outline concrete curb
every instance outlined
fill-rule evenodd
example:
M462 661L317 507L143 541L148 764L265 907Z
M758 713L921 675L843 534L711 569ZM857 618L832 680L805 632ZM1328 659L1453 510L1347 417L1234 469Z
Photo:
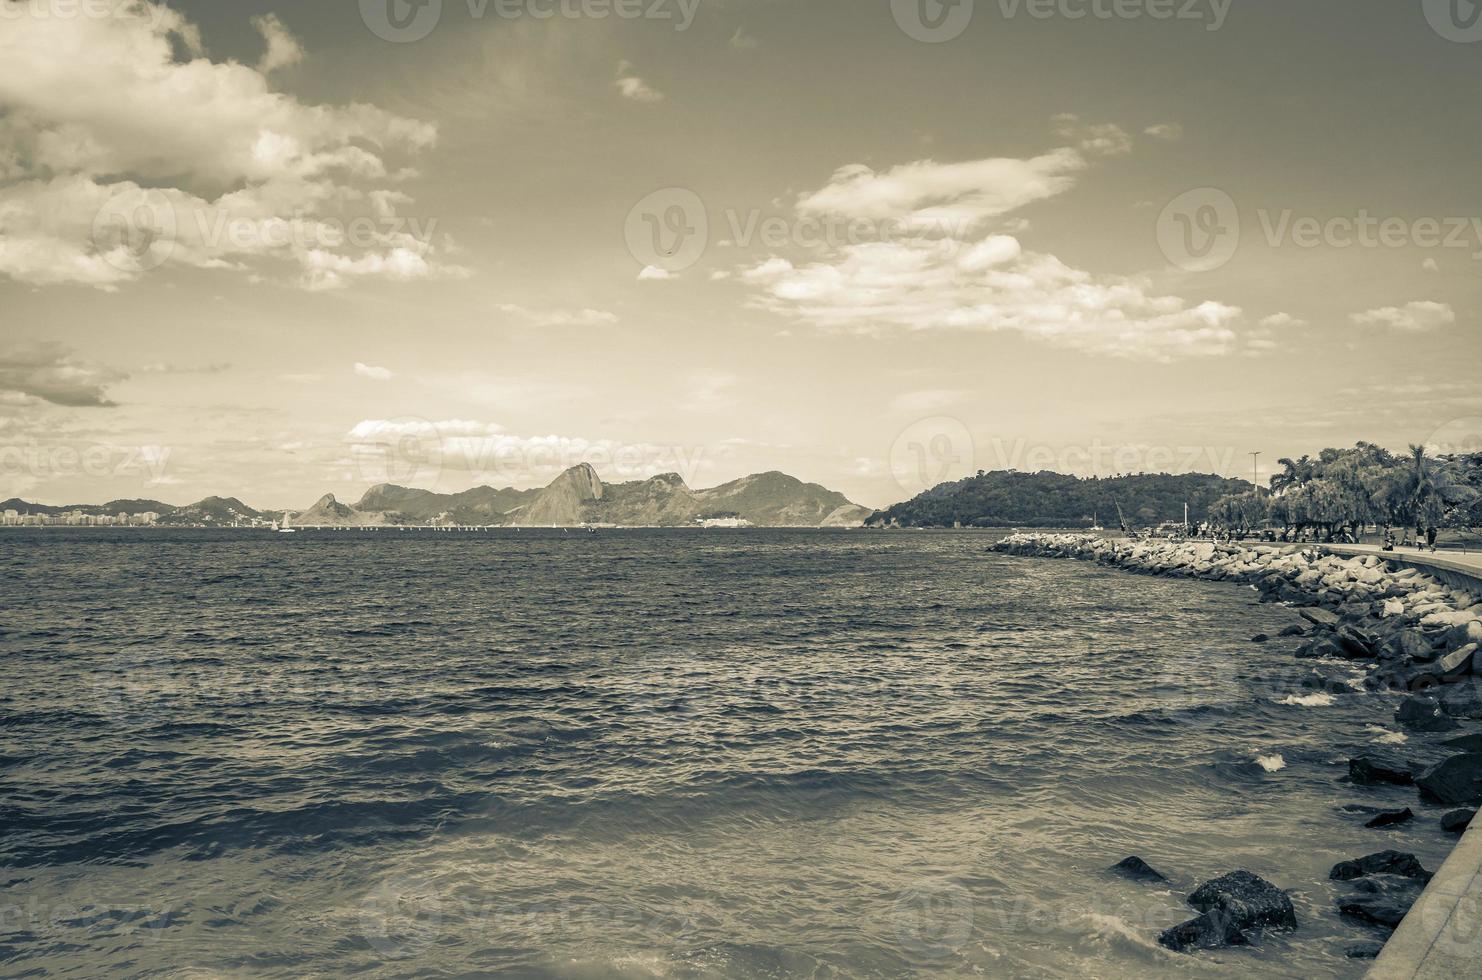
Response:
M1369 980L1411 980L1415 978L1444 978L1448 980L1482 976L1482 821L1469 829L1398 927L1365 977Z

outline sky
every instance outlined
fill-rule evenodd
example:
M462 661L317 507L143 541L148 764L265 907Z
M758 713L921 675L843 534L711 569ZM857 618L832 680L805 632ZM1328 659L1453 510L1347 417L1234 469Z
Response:
M1482 25L1452 18L1451 0L493 0L232 1L0 0L0 495L50 503L236 495L256 507L305 507L326 491L353 502L370 484L536 486L583 460L612 482L676 471L695 488L778 469L880 507L979 469L1051 469L1083 475L1159 471L1268 477L1278 458L1356 442L1469 446L1482 430L1478 314L1482 213L1475 177L1482 141Z

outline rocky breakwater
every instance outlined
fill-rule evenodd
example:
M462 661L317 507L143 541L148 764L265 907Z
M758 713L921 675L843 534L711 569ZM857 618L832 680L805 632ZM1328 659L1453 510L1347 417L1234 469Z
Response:
M1312 688L1344 694L1355 690L1340 677L1323 673L1323 663L1364 668L1363 688L1401 697L1391 719L1408 738L1405 751L1369 752L1349 759L1346 787L1414 788L1418 805L1455 807L1436 821L1436 833L1460 834L1482 802L1482 732L1459 730L1482 725L1482 595L1449 586L1415 568L1391 569L1380 556L1339 557L1311 547L1163 541L1114 540L1091 535L1018 533L1003 539L992 550L1019 556L1091 560L1137 573L1235 582L1257 590L1262 601L1283 603L1296 609L1308 625L1287 631L1304 637L1294 656L1313 665ZM1339 912L1355 923L1385 933L1397 926L1430 877L1413 855L1384 850L1335 866L1330 878L1348 883L1353 893L1337 901ZM1185 950L1249 942L1252 923L1193 902L1205 914L1159 936L1164 945ZM1378 829L1412 821L1412 810L1382 811L1352 805L1342 809L1374 814L1366 826ZM1374 956L1379 944L1351 949L1350 955ZM1394 698L1375 698L1375 711L1389 711ZM1218 881L1244 879L1246 872L1236 872ZM1283 915L1280 928L1296 926Z

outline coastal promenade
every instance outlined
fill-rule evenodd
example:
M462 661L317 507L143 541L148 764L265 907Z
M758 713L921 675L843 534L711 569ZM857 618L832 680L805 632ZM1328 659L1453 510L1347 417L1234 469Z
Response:
M1384 551L1377 545L1324 545L1317 546L1324 550L1339 555L1374 555L1404 567L1412 567L1432 575L1452 587L1482 593L1482 552L1441 550L1434 553L1411 548L1399 548L1394 551Z

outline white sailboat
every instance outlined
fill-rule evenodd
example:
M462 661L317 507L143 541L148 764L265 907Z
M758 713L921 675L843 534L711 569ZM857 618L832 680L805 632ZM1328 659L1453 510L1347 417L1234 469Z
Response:
M283 519L280 525L275 525L275 530L279 533L297 533L297 529L289 526L289 521L292 513L285 511L283 515Z

